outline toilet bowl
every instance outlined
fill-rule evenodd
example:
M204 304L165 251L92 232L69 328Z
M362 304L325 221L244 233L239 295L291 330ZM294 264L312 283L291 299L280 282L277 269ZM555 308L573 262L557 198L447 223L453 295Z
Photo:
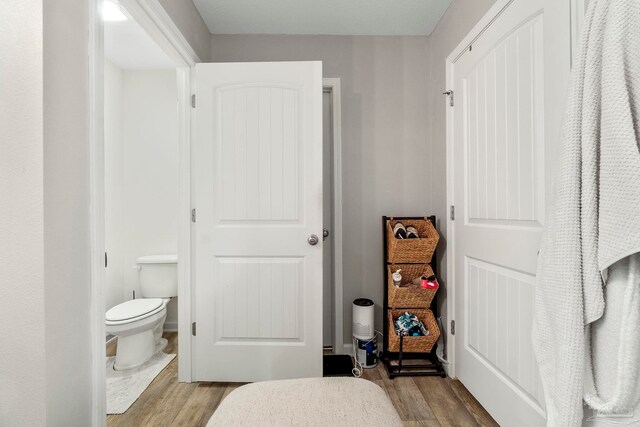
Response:
M167 346L167 340L162 337L164 322L166 318L166 306L170 299L177 295L177 257L173 255L154 255L137 258L137 266L143 298L131 300L117 305L107 311L105 317L105 328L107 333L117 337L117 349L114 366L114 370L122 370L131 369L143 364Z
M125 302L114 307L106 313L105 327L107 333L117 336L118 340L116 357L114 369L123 370L134 368L141 365L158 352L163 350L167 344L166 339L162 338L163 325L166 318L166 305L169 299L151 298L143 298Z

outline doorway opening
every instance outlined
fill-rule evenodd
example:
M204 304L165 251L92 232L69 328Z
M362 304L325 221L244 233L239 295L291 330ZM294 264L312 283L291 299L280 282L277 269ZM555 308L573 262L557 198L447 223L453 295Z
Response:
M102 232L104 237L104 319L107 344L106 375L107 416L125 413L161 370L171 363L176 364L173 346L169 345L167 333L178 331L178 276L177 272L179 223L179 194L178 155L179 131L177 62L171 59L125 8L114 1L103 2L104 48L103 89L104 223ZM130 387L128 382L142 384L139 388Z
M89 24L91 41L90 48L90 133L91 243L92 379L93 425L104 425L106 420L106 321L105 310L120 300L131 300L140 295L139 282L131 260L142 255L172 254L174 266L177 270L178 298L165 301L164 311L169 311L169 328L179 330L181 335L178 380L191 382L191 345L189 324L191 303L190 287L190 217L178 212L189 212L191 202L190 179L190 97L191 93L190 68L200 60L158 2L146 0L95 0L90 3ZM156 234L155 248L138 247L135 255L129 252L131 241L126 239L128 234L134 235L157 220L159 215L142 215L139 204L145 196L160 204L169 192L173 206L160 216L171 216L172 243L170 247L160 243L162 230ZM152 157L161 155L156 161L169 164L170 189L159 194L157 185L146 189L134 187L150 179L150 174L143 174L145 153L152 164ZM135 96L124 96L124 87L133 87L139 92L146 87L151 93L138 98L140 104L136 106ZM149 222L130 231L121 225L135 218L149 218ZM169 113L165 118L147 112L161 107ZM171 90L171 95L163 101L152 98L165 90ZM124 189L124 170L128 170L132 188ZM166 79L160 91L156 91L151 81ZM149 130L152 134L145 137L135 133L137 128ZM138 42L146 36L145 45L125 41L133 35ZM114 26L119 30L120 39L110 40ZM170 124L171 129L164 134L152 132ZM116 46L120 60L114 60L110 45ZM126 148L123 140L114 146L113 142L127 134ZM120 289L107 288L109 284L120 283ZM147 72L156 75L149 79L140 76ZM125 98L129 107L125 117L123 109ZM124 193L129 194L132 203L125 203ZM146 67L135 66L142 60L148 61ZM169 141L170 134L171 145L163 145L162 140ZM146 126L136 126L137 122L144 122ZM103 9L108 2L110 11ZM125 164L125 150L129 164ZM105 88L111 92L106 97ZM136 171L136 161L140 166Z
M342 203L341 148L341 119L340 78L323 78L323 228L323 347L325 351L335 354L341 354L345 352L343 327L342 266Z

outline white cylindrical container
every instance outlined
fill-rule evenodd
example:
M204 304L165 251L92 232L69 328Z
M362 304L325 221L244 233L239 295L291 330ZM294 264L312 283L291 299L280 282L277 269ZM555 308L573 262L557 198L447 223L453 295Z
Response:
M374 303L370 299L360 298L353 301L352 330L353 337L360 340L369 340L373 338L375 334L374 327Z

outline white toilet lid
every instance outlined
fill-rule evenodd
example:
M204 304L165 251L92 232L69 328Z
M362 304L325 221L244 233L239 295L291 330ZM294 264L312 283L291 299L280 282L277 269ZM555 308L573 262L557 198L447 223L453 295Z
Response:
M160 298L144 298L140 299L137 299L124 302L108 310L105 317L107 321L122 321L142 316L159 308L163 304L163 300Z

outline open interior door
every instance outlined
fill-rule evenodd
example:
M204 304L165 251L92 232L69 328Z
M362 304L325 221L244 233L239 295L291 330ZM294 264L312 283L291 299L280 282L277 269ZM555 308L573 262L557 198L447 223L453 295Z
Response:
M289 378L322 376L322 230L323 225L322 196L322 62L278 62L274 63L243 63L197 64L195 71L196 98L193 164L193 186L196 214L194 228L195 260L195 288L194 301L196 328L194 359L194 380L245 382Z
M455 95L455 105L449 108L451 131L454 202L457 215L453 223L455 302L455 374L501 426L541 426L545 424L544 400L531 342L537 255L545 216L545 203L551 180L554 154L557 150L571 59L569 2L553 0L499 0L483 21L486 25L470 34L471 46L461 46L451 64L449 79Z

